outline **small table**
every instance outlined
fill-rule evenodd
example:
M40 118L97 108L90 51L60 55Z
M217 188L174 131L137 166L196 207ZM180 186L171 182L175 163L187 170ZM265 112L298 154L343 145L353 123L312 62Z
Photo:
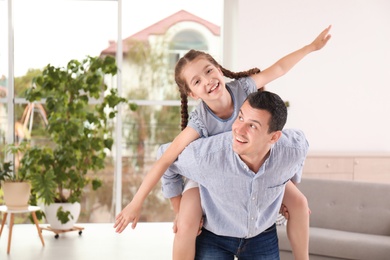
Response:
M9 255L11 244L12 232L14 221L14 214L29 213L31 213L33 219L38 231L39 236L43 246L45 245L41 230L40 226L39 228L39 223L35 212L41 209L37 206L28 206L27 208L23 209L8 209L7 206L3 205L4 206L0 206L0 212L3 212L3 219L1 224L0 235L1 236L6 220L8 213L10 214L9 232L8 239L8 243L7 252Z

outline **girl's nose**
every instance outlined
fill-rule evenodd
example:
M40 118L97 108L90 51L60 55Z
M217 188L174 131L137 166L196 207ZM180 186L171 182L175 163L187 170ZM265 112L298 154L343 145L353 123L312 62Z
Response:
M208 86L212 85L213 83L211 79L209 79L205 78L205 85Z

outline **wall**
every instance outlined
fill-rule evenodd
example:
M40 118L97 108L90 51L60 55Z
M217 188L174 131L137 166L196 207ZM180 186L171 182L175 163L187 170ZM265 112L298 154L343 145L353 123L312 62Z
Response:
M224 56L231 54L233 58L225 59L225 67L235 70L243 70L256 66L263 69L271 65L284 55L309 43L325 28L331 23L332 39L323 50L310 54L287 74L268 85L268 90L276 92L284 99L290 101L289 117L287 127L302 128L310 141L311 151L330 152L338 151L349 152L390 152L390 101L390 32L388 28L390 24L390 0L316 0L276 0L272 1L258 0L225 0L225 21L235 25L224 29L224 46L235 46L234 52L224 48Z

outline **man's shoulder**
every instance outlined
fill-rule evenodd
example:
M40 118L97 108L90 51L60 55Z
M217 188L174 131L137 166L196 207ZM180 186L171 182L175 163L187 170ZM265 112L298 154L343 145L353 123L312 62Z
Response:
M282 131L282 136L278 142L277 143L278 146L288 147L293 148L307 150L309 145L305 135L303 131L299 129L286 129Z
M287 137L289 139L294 139L298 138L299 139L306 139L305 135L303 131L299 129L295 129L291 128L292 129L286 129L282 130L283 135Z

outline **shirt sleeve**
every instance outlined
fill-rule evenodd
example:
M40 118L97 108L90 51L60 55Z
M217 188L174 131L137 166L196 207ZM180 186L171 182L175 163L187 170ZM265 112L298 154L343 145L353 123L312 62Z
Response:
M188 126L192 128L198 133L200 137L207 137L210 135L209 134L203 120L204 120L205 115L202 115L202 111L199 107L203 104L199 104L197 109L191 112L189 121L188 122L187 126Z
M247 95L248 95L252 93L257 91L258 90L255 82L253 78L251 77L244 77L246 78L241 78L237 80L240 82L241 86L244 90L246 94Z
M308 152L309 144L307 140L303 131L296 129L285 129L284 128L282 138L276 143L277 147L280 143L281 145L279 150L284 157L284 161L288 162L290 169L289 173L291 174L289 178L292 182L297 183L301 182L301 179L305 160Z
M295 174L291 179L292 182L295 183L300 183L301 181L301 179L303 171L304 162L301 163L301 164L297 166L297 169Z
M161 179L162 185L162 193L165 198L170 198L178 196L182 194L184 183L183 178L179 173L179 171L175 164L172 164L166 171ZM157 159L159 159L162 155L169 145L170 144L165 144L161 146L160 146L157 153Z
M296 141L301 147L301 161L297 166L295 171L295 175L292 177L291 181L295 183L300 183L301 181L303 170L305 160L308 152L309 144L306 138L304 133L300 130L296 130L296 137L294 141Z

